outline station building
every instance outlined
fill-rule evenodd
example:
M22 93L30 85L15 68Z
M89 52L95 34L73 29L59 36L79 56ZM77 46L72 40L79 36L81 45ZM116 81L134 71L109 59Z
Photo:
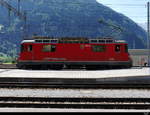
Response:
M129 49L129 53L133 61L133 66L148 66L148 61L150 64L150 48L149 50L147 49ZM149 62L148 60L149 57Z

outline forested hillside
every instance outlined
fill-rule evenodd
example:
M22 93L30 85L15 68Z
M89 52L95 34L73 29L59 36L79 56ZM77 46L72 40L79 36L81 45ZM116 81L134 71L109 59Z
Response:
M21 11L26 10L28 19L27 17L28 36L37 35L45 36L60 37L87 37L91 38L102 37L113 37L116 39L123 39L127 41L129 45L129 48L146 48L146 32L139 26L127 17L114 11L111 9L99 3L94 0L22 0L21 5ZM0 48L0 52L13 56L16 55L19 50L19 45L22 39L22 35L23 21L19 20L19 18L12 13L10 15L10 19L8 16L8 10L4 7L0 6L0 44L1 42ZM17 1L13 0L7 0L12 6L17 7ZM114 26L118 27L119 29L114 28Z

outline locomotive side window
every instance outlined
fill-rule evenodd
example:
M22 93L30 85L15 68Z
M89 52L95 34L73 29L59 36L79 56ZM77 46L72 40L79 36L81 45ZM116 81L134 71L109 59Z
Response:
M91 43L97 43L99 41L95 40L91 40Z
M42 40L35 40L35 42L40 43L42 43Z
M106 40L107 43L112 43L114 41L112 40Z
M51 43L57 43L59 41L57 40L51 40Z
M115 51L118 52L120 52L121 48L121 45L116 45L115 47Z
M29 51L27 52L31 52L32 50L32 45L29 45L27 50Z
M99 43L105 43L105 40L99 40Z
M49 43L51 41L49 40L43 40L43 43Z
M56 50L56 45L51 45L51 52L55 52Z
M44 45L43 48L43 52L55 52L56 48L56 45Z
M96 52L105 52L106 48L106 46L102 45L93 45L92 48L93 51Z

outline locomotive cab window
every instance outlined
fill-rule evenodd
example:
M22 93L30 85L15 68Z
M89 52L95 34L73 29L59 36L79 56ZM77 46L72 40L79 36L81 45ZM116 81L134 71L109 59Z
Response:
M43 52L55 52L56 50L56 45L44 45L43 48Z
M24 45L21 45L21 52L24 52L25 49Z
M121 45L117 45L116 44L115 49L116 52L120 52L121 50Z
M106 48L106 46L102 45L93 45L92 48L93 51L96 52L105 52Z
M129 46L125 45L125 52L128 53L128 47Z
M43 43L49 43L51 41L49 40L43 40Z
M95 40L91 40L91 43L97 43L99 41Z

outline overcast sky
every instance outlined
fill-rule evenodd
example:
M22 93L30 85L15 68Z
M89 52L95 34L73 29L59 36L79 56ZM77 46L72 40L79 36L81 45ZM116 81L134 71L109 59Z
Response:
M147 2L150 1L150 0L96 0L99 2L111 8L116 11L125 15L132 19L134 21L138 23L143 23L147 22Z

